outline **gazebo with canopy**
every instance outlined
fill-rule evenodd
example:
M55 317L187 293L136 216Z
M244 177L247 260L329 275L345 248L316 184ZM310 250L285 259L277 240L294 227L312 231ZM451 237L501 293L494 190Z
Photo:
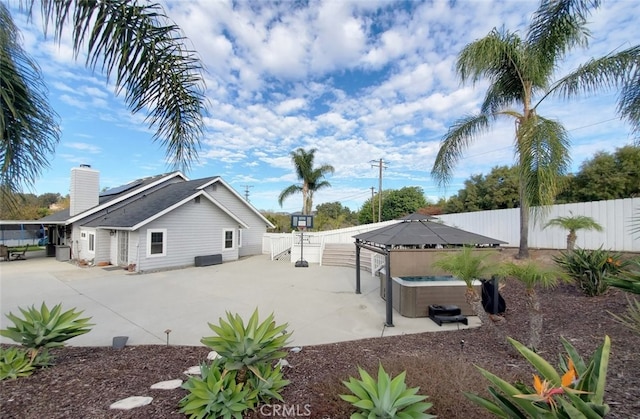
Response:
M433 222L438 218L417 213L413 213L402 218L400 222L354 236L356 248L356 294L360 294L360 253L363 248L385 256L385 271L386 319L385 326L393 328L393 311L391 266L390 255L394 248L401 248L412 247L430 249L448 246L461 246L468 245L496 247L506 242L445 225L439 222Z

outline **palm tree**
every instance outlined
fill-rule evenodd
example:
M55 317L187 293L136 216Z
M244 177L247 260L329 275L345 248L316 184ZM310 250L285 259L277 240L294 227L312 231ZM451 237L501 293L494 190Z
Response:
M291 185L282 191L278 199L278 204L282 207L284 200L295 193L302 193L303 201L302 214L307 215L312 212L313 204L313 194L320 189L331 186L329 182L323 179L326 174L334 173L334 167L327 164L314 168L314 160L317 149L313 148L307 151L302 148L298 149L290 153L291 159L294 165L297 177L302 183Z
M543 207L552 204L561 186L561 180L570 163L567 132L560 122L538 115L538 109L547 97L555 95L570 99L583 92L591 93L604 88L621 87L618 110L622 117L630 121L635 132L640 131L640 82L640 45L596 59L592 59L564 77L554 81L555 72L567 52L578 46L586 46L589 34L586 23L591 9L599 6L600 0L543 0L533 17L525 38L521 38L518 33L495 29L486 36L467 45L458 56L457 71L463 82L487 78L490 84L478 114L463 117L455 122L444 136L431 173L441 186L450 180L454 168L471 142L488 130L495 120L505 118L513 120L515 124L514 146L519 174L520 222L520 241L518 257L525 258L529 256L528 241L529 209L535 206Z
M6 203L18 204L14 194L20 190L20 182L25 181L29 186L39 174L42 168L47 166L46 156L53 152L60 136L60 131L57 124L57 116L47 103L47 91L38 66L22 49L19 29L15 25L7 8L4 3L0 3L0 83L1 87L0 92L0 200Z
M566 217L559 217L552 219L545 224L544 228L551 226L556 226L569 231L567 238L567 250L573 250L575 247L575 243L577 238L576 231L581 230L594 230L599 232L603 231L603 227L591 217L580 215L574 216L570 210L570 216Z
M160 5L152 3L141 5L135 0L102 0L96 1L40 0L45 28L52 28L56 40L60 40L65 29L70 25L74 52L77 56L82 51L87 53L86 65L92 69L98 68L105 72L107 77L114 76L117 93L124 92L126 103L134 113L144 110L148 111L147 124L156 130L153 139L166 148L167 157L174 167L185 169L197 158L205 108L203 71L199 58L189 49L179 28L168 19ZM2 56L2 104L0 149L3 159L0 169L0 179L3 190L18 191L24 184L31 185L46 165L45 155L54 150L59 137L58 128L54 115L47 102L36 66L19 47L18 32L3 2L0 6L0 49ZM35 0L25 0L26 8L32 14ZM26 115L30 124L25 128L21 115ZM16 171L23 176L15 176Z
M500 271L500 275L508 277L512 277L520 281L524 284L526 289L527 303L530 319L530 333L528 346L533 350L539 349L540 341L540 337L543 325L543 318L539 300L537 295L536 288L541 287L545 289L555 287L559 279L563 277L562 274L554 270L544 268L531 261L519 263L508 262L501 266Z
M432 265L449 273L465 282L466 286L465 297L466 301L471 307L475 315L478 316L483 324L492 324L482 305L480 297L474 288L473 282L482 278L487 278L497 269L495 265L486 259L492 254L489 252L474 252L473 247L465 246L459 251L448 253L436 260Z

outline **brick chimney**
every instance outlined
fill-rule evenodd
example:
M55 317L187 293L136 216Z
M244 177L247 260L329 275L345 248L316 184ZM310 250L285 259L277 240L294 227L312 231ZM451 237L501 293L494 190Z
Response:
M74 216L99 204L99 172L92 169L90 165L83 164L78 167L71 168L70 201L70 216Z

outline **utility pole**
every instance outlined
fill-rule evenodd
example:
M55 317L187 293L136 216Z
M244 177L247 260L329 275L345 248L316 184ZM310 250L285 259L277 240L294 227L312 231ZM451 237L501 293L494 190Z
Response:
M253 187L252 185L244 185L245 191L245 199L248 203L249 201L249 189Z
M382 158L381 157L378 161L374 160L370 161L372 164L371 167L376 167L376 165L379 169L379 181L378 196L379 200L378 204L378 222L382 221L381 220L381 216L382 194L382 174L383 168L387 168Z
M375 215L374 198L374 192L375 188L374 187L370 187L372 196L371 199L372 217L372 223L375 223Z

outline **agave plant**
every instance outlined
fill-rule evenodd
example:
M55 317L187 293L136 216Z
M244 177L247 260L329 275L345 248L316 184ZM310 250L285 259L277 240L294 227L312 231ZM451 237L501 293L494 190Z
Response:
M26 350L16 347L11 347L9 348L0 348L0 380L11 379L31 375L34 371L36 367L34 366L32 357Z
M206 418L210 417L242 419L245 411L253 408L252 398L248 397L250 390L241 383L236 382L237 371L227 371L223 369L222 359L215 359L210 367L205 364L201 365L201 376L190 377L181 387L189 392L179 403L180 411L192 418Z
M493 386L488 388L493 400L484 398L472 393L465 393L466 397L497 416L507 418L602 418L609 412L609 406L603 402L610 351L610 339L605 335L605 340L596 350L587 364L568 341L563 338L562 343L567 353L566 359L562 357L559 367L562 373L558 372L550 363L522 344L512 339L508 340L529 362L538 372L534 377L533 388L525 385L514 385L477 366L481 373Z
M340 395L341 398L358 408L358 412L352 414L351 419L377 418L382 419L417 419L422 418L426 419L436 417L423 412L432 407L431 403L424 402L426 396L416 395L420 388L407 388L405 382L406 370L392 379L380 363L377 380L373 378L362 368L358 368L361 380L351 377L342 383L354 394Z
M291 334L286 332L287 323L276 326L272 313L260 324L257 308L253 313L246 326L238 313L234 316L230 312L226 312L227 320L219 318L219 325L209 324L209 326L218 336L204 337L200 341L205 345L218 353L225 360L224 369L232 371L238 371L238 381L242 383L247 381L247 370L260 377L260 372L256 365L273 361L285 357L287 353L281 349L286 345Z
M249 398L256 400L258 402L269 403L274 399L281 401L284 401L280 393L281 390L291 382L284 379L281 365L277 365L274 369L269 363L264 363L255 365L259 374L255 375L250 375L247 381L247 384L251 391Z
M92 324L88 323L91 318L79 318L83 311L77 312L73 309L63 312L61 303L49 310L43 301L39 310L33 306L27 309L19 308L23 315L24 319L10 313L5 316L15 324L0 331L0 335L11 339L32 350L34 358L40 349L45 349L63 346L66 341L72 338L90 332Z

